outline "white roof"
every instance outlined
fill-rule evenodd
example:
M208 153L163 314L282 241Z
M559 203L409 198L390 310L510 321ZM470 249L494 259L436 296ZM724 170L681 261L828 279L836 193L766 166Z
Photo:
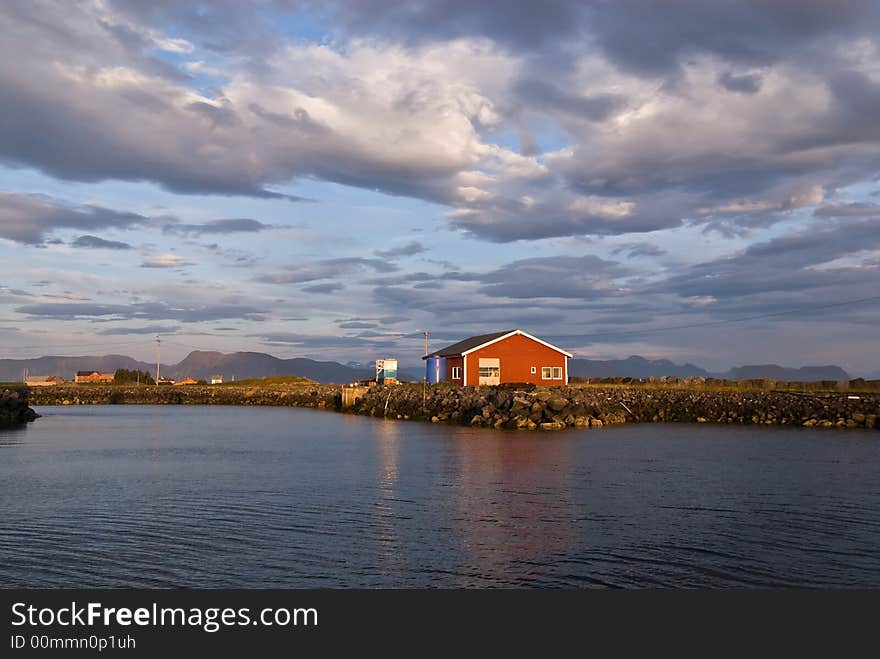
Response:
M515 335L522 335L564 355L569 358L573 358L572 354L521 330L517 329L491 340L462 352L462 356L466 355L503 340Z

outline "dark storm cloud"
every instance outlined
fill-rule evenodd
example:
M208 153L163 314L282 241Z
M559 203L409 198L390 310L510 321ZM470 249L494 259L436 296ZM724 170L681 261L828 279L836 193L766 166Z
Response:
M57 229L71 229L90 230L108 228L127 228L144 223L149 218L133 213L123 212L92 205L68 206L44 196L4 192L0 192L0 237L20 243L35 245L41 244L45 239L47 234Z
M70 243L71 246L81 248L102 249L125 250L133 249L131 245L124 242L108 240L92 235L84 235L79 237Z
M101 304L81 302L77 303L42 303L25 305L15 309L16 312L30 316L60 320L91 319L107 319L174 320L185 323L192 323L228 319L264 320L266 312L247 305L227 304L205 305L178 305L172 306L165 303L149 302L126 304Z

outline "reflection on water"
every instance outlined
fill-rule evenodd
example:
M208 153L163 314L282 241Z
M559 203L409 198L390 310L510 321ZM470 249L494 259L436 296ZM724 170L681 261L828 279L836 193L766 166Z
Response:
M379 492L379 496L374 507L373 523L377 529L379 549L377 569L383 574L392 575L406 568L399 563L400 551L397 530L395 504L397 500L398 463L402 424L389 420L383 420L375 425L375 441L378 458L376 475Z
M521 567L528 576L531 564L538 556L561 556L573 548L575 541L572 523L577 514L567 479L571 462L570 452L575 442L572 436L561 435L548 441L520 441L521 436L506 434L507 441L480 441L458 442L455 447L456 474L461 484L456 493L455 504L458 510L456 532L460 535L466 558L468 578L499 579L502 583L509 577L504 574L481 574L483 566L489 561Z
M16 445L21 444L24 440L25 436L24 434L27 429L27 425L21 425L8 428L0 427L0 447Z
M673 586L880 586L880 443L876 433L692 426L642 426L548 434L445 427L282 408L108 406L40 409L46 415L24 430L0 433L0 585L41 587L242 587Z

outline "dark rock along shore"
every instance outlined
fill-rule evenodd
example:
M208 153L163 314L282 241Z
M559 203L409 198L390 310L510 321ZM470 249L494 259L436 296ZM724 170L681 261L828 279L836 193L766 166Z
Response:
M15 389L5 389L0 392L0 428L18 426L34 420L39 416L29 407L28 392L27 388L22 387Z
M786 391L737 390L702 390L698 388L681 388L568 386L528 390L503 387L459 387L406 384L365 388L352 407L342 408L341 386L306 384L273 387L190 386L174 387L72 385L34 389L31 393L31 405L91 404L203 404L284 406L318 408L371 416L507 429L552 430L567 428L593 428L629 422L682 422L860 428L880 428L880 393L798 393Z

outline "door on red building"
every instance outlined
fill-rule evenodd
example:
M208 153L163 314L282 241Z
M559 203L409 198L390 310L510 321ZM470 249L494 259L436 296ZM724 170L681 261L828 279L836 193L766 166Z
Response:
M500 358L479 358L479 385L496 385L500 384Z

